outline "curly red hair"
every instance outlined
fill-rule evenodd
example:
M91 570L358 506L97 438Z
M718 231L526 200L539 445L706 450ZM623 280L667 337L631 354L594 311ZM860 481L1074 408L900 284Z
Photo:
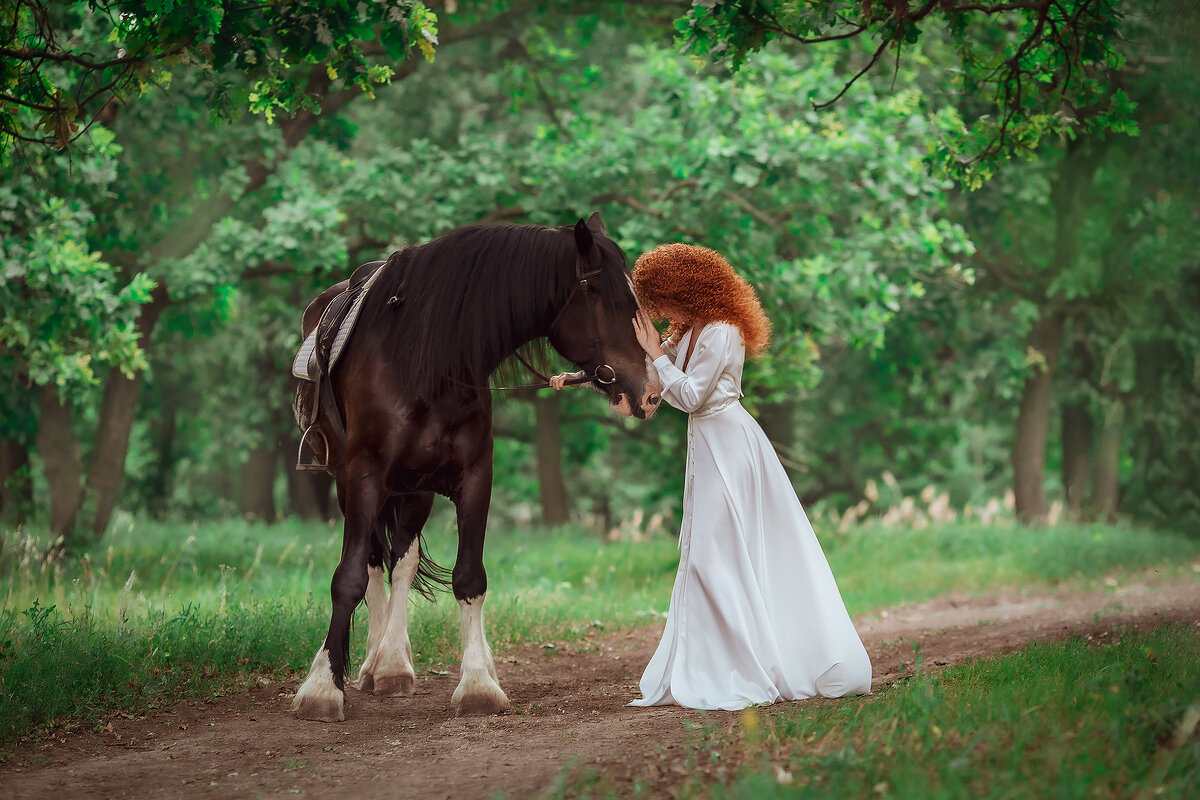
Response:
M711 249L682 243L661 244L636 259L632 277L635 292L640 303L655 317L663 315L658 310L664 306L674 307L691 316L690 320L673 320L667 332L669 339L675 343L690 326L726 321L740 329L748 354L756 355L765 350L770 341L771 325L752 286L740 276L723 256Z

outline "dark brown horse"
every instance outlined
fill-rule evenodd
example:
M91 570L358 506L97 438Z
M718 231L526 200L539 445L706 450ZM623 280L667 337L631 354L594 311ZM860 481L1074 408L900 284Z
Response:
M426 244L397 252L383 265L363 303L355 330L331 377L342 427L325 403L317 419L328 443L328 461L345 519L342 555L331 582L332 615L328 633L292 706L298 718L342 722L351 616L365 596L368 607L368 651L359 675L358 689L384 695L411 695L415 680L406 622L409 588L427 593L437 582L450 583L462 613L462 676L452 699L456 715L494 713L508 708L485 637L482 611L487 585L482 553L492 485L492 414L489 376L521 346L544 337L560 354L582 368L617 411L645 419L657 408L659 388L630 323L637 309L622 251L607 235L598 214L573 226L477 225L461 228ZM422 550L420 535L436 492L448 497L457 507L458 552L450 579ZM306 336L337 291L330 289L311 304L302 322ZM297 386L297 420L305 403L313 384ZM384 590L385 575L391 586L390 600Z

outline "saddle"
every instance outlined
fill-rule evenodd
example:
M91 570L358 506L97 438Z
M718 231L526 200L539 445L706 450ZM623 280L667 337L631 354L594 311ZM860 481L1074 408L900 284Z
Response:
M325 433L317 422L321 402L325 401L327 416L338 438L344 438L344 426L334 398L330 377L351 336L365 297L382 270L385 261L372 261L357 267L349 280L336 284L334 288L342 287L327 306L318 323L305 339L293 362L292 373L295 377L313 384L308 390L298 386L295 411L302 433L295 469L303 471L328 471L329 443ZM315 459L307 464L303 459L303 449L307 443Z
M323 374L328 374L339 358L349 339L366 294L386 262L374 261L363 264L356 269L349 280L336 285L345 287L329 302L318 323L305 339L293 363L292 372L295 377L314 382Z

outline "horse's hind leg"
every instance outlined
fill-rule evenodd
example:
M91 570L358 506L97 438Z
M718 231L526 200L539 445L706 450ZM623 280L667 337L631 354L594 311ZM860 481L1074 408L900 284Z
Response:
M419 534L429 516L433 500L432 492L393 497L389 502L395 506L395 528L392 535L392 553L387 557L395 559L391 573L391 596L383 623L384 629L378 646L371 649L360 671L358 689L377 695L412 695L414 688L415 677L407 621L407 612L410 588L416 575L420 557ZM388 510L385 506L383 518L388 517Z
M453 591L460 605L462 621L462 660L460 681L452 697L456 716L485 715L502 712L510 707L509 700L499 685L492 655L485 636L483 621L483 607L487 585L482 556L487 514L490 502L491 474L490 464L485 468L479 468L465 480L463 490L456 499L459 533L459 547L453 574Z
M333 609L328 634L313 662L308 676L297 692L292 707L297 717L330 722L344 721L344 676L349 647L349 629L354 610L363 598L368 584L368 560L372 530L382 502L380 489L368 482L361 482L349 489L346 499L346 519L341 560L334 573L331 588Z
M389 600L385 585L384 558L391 560L391 553L385 553L382 544L373 540L368 561L368 583L364 599L368 614L368 624L367 655L363 663L357 683L357 688L363 691L371 691L370 676L367 667L375 656L388 623L388 608Z

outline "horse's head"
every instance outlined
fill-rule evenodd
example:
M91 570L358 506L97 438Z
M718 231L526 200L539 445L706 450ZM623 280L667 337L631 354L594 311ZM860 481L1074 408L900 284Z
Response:
M556 350L596 378L589 385L607 395L611 405L620 413L647 420L658 408L661 388L656 372L636 338L632 321L639 307L628 274L624 253L607 235L598 213L593 213L587 221L580 220L573 229L577 254L573 287L551 324L550 341Z

